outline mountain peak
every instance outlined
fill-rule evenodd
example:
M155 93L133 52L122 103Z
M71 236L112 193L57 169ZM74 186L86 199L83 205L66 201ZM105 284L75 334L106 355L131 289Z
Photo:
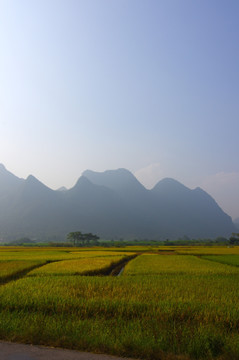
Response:
M96 172L89 170L84 171L82 175L89 179L93 184L107 187L113 190L120 191L131 190L135 191L145 189L143 186L129 170L122 168L118 168L120 169L112 170L107 170L103 172Z
M29 175L26 180L26 184L30 184L39 185L46 186L38 180L35 176L31 175Z
M163 192L170 192L175 191L186 192L191 191L190 189L178 181L172 178L164 178L157 183L152 190L152 191Z
M7 170L5 166L2 164L0 164L0 174L5 176L9 176L16 179L20 179L19 178Z
M29 189L39 189L44 190L42 189L52 192L54 191L48 187L40 181L35 177L33 175L29 175L25 181L24 187Z
M77 181L74 187L82 186L83 185L87 185L91 184L91 182L86 176L82 175Z
M8 193L9 191L11 192L15 190L21 185L24 180L19 178L7 170L3 164L0 164L0 193Z
M83 192L92 187L93 185L91 181L83 175L79 177L79 178L75 184L71 189L67 190L67 192L74 193Z
M112 177L131 178L135 176L128 170L124 168L117 168L119 169L111 170L106 170L102 172L98 172L91 170L88 169L83 172L82 175L90 179L90 178L94 179L98 178L97 179L101 178L102 179L108 177Z
M31 174L27 177L26 181L30 182L33 181L38 181L38 179L32 175Z

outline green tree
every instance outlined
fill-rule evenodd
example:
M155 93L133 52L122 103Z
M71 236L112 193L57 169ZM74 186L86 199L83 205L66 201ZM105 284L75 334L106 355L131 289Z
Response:
M97 241L99 238L100 237L91 233L85 233L87 234L82 234L84 235L84 239L87 243L88 245L90 241Z
M98 236L91 233L87 233L83 234L82 232L78 231L74 232L72 232L68 233L67 238L69 241L73 242L74 246L75 246L80 243L84 245L85 243L89 244L91 240L92 241L96 241L100 238Z
M79 231L75 231L77 232L72 232L68 233L67 238L69 241L73 242L74 246L78 244L78 243L82 241L83 234Z

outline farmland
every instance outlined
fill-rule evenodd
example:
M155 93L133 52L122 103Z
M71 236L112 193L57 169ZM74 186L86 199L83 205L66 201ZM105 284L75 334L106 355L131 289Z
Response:
M237 247L230 248L220 247L137 247L98 249L51 248L47 249L27 248L0 248L0 279L7 276L7 280L0 287L0 339L5 340L54 346L147 359L239 359L239 308L238 304L239 292L239 251ZM125 261L129 260L120 276L106 275L105 268L113 268ZM16 279L17 271L20 275Z

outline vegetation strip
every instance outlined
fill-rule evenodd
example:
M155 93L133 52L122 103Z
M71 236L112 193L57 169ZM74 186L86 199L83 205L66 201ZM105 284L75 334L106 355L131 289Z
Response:
M3 277L0 277L0 285L4 285L12 281L14 281L22 278L28 274L29 272L33 270L41 267L51 262L56 262L54 261L46 261L46 262L39 264L37 264L27 267L26 268L19 271L17 271L11 274L7 275Z

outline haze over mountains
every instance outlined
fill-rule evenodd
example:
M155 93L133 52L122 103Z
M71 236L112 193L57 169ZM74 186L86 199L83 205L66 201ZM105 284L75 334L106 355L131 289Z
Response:
M191 238L202 238L222 236L230 236L236 229L231 219L217 204L213 198L200 188L192 190L175 180L168 178L159 181L152 190L147 190L127 169L110 170L100 173L86 170L79 179L73 188L68 190L64 188L57 190L52 190L31 175L25 180L17 177L8 171L0 164L0 239L5 240L11 240L26 236L40 240L52 239L63 240L68 232L73 231L92 232L104 238L141 238L154 239L177 238L187 235Z

